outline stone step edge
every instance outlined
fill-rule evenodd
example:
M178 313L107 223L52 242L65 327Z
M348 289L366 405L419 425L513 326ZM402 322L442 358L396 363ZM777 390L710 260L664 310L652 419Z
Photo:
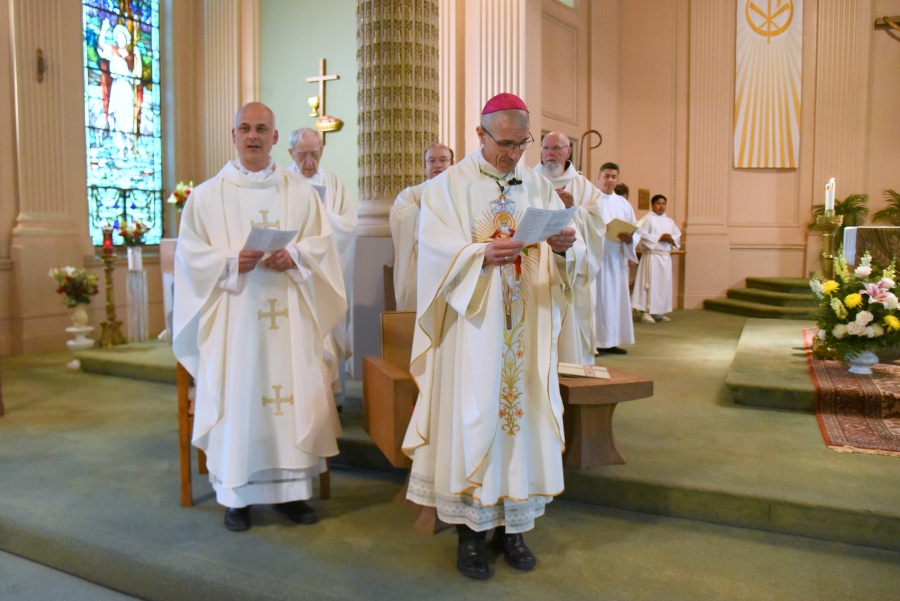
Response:
M704 309L713 310L719 310L714 307L726 307L730 309L754 311L761 313L773 315L795 315L803 317L808 316L812 307L788 307L769 305L734 299L722 298L704 299Z
M801 536L823 540L900 551L900 516L880 515L873 512L807 504L781 499L737 494L732 492L684 487L594 473L590 470L567 470L565 474L565 490L560 498L567 500L644 513L695 520L723 525ZM340 455L332 460L332 465L356 469L402 473L406 471L391 466L361 428L346 428L344 438L338 440ZM368 455L378 455L361 465L354 459L363 451Z

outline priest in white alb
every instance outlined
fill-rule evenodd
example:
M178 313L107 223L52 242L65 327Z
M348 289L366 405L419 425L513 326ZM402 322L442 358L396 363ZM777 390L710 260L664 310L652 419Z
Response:
M598 353L627 354L619 345L634 344L634 336L629 289L629 261L637 263L635 245L641 240L636 230L633 234L618 232L618 240L606 240L602 259L596 281L595 338ZM632 207L626 199L613 192L618 182L619 168L615 163L604 163L600 169L601 215L607 225L617 219L636 226L637 220Z
M340 268L350 309L332 331L326 343L326 350L338 360L332 362L332 376L336 402L340 406L344 398L346 386L345 365L353 353L353 325L352 318L353 296L353 281L357 226L358 220L356 204L339 178L334 174L319 167L323 152L323 146L319 132L310 128L301 128L292 132L289 138L289 151L293 161L288 170L298 174L318 191L331 227L334 242L340 258Z
M658 194L651 199L651 211L638 222L640 235L640 247L642 252L632 294L632 307L642 312L641 322L646 323L666 322L671 320L666 314L672 312L673 306L672 298L673 286L671 251L680 248L681 233L673 220L666 215L667 201L665 196Z
M410 371L421 391L402 448L413 459L407 498L420 505L435 507L438 519L458 527L457 569L469 578L484 579L491 575L485 544L486 531L495 528L491 545L514 569L531 570L536 560L522 538L553 497L563 491L562 453L564 448L561 401L558 384L556 343L565 307L571 303L575 261L576 231L571 227L527 247L513 236L528 207L563 210L563 204L549 182L520 162L524 150L533 144L526 104L513 94L499 94L486 103L477 131L482 147L431 181L423 194L420 219L417 314Z
M248 103L237 112L232 133L238 154L215 177L195 187L183 211L175 261L173 351L196 381L196 398L192 444L206 452L210 478L218 503L226 507L225 527L235 532L251 526L249 506L270 503L296 523L309 524L318 521L314 509L303 501L312 497L313 478L325 469L325 458L338 454L336 439L341 433L324 358L323 338L347 312L347 302L328 220L312 187L271 160L271 147L279 140L271 110L259 103ZM244 248L252 229L296 232L285 247L270 253Z
M534 168L535 172L549 179L566 207L576 206L573 220L586 246L585 259L577 261L573 287L574 301L567 311L562 323L558 346L560 362L579 364L594 364L595 349L594 322L594 282L602 259L606 226L601 213L600 193L592 183L578 172L570 161L572 150L569 138L563 132L552 132L545 135L541 143L541 162Z
M425 188L429 181L447 169L454 161L453 151L443 144L435 143L427 148L423 156L425 167L426 181L406 188L400 192L390 210L389 220L394 249L394 259L393 276L396 311L416 311L416 273L418 262L418 229L421 198Z

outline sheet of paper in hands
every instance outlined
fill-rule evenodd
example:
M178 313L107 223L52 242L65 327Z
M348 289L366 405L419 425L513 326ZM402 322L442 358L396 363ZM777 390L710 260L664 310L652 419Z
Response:
M532 244L546 240L550 236L557 234L568 226L577 207L573 206L567 209L559 210L541 209L533 207L528 207L523 217L517 225L515 233L512 239L523 242L526 246Z
M263 228L252 228L244 245L243 250L260 251L268 254L284 248L294 240L298 234L298 230L286 231Z
M600 379L611 379L606 367L593 365L582 365L578 364L558 363L558 374L561 376Z
M312 185L317 192L321 201L324 202L327 190L326 186L322 185Z
M630 235L634 233L638 228L638 226L616 218L609 222L607 225L605 236L608 240L615 242L621 242L618 237L619 232L623 232Z

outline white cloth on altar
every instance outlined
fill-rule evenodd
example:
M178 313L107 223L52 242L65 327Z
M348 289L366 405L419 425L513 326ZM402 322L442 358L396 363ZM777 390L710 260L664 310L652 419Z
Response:
M560 362L579 364L594 364L595 343L594 318L595 295L594 282L602 260L606 228L601 211L601 192L575 169L571 162L567 162L566 169L559 178L550 178L540 162L533 170L550 180L554 188L563 188L572 195L576 211L572 219L584 241L586 249L584 259L577 262L573 287L574 301L567 309L561 327L558 346Z
M562 452L564 448L561 401L556 368L558 361L556 343L565 306L571 303L576 255L584 252L582 239L562 257L553 253L545 241L528 248L516 262L501 267L483 266L486 244L522 217L528 206L561 210L564 206L549 182L521 164L512 175L523 182L506 191L506 200L500 199L497 178L505 177L487 163L478 150L430 181L423 195L420 222L417 315L410 371L421 391L403 443L403 451L413 459L407 498L419 504L436 507L440 520L481 530L505 524L509 533L529 531L547 502L563 491Z
M427 180L417 185L409 187L400 192L390 210L389 220L394 250L394 261L393 276L396 307L397 311L416 311L416 273L418 262L418 230L420 209L418 205L428 181Z
M232 160L215 177L196 187L183 211L175 262L175 300L173 322L173 352L196 381L193 445L205 451L210 475L219 503L233 508L257 502L283 502L311 497L311 477L322 469L322 458L337 455L336 437L342 434L328 380L328 369L324 361L323 337L345 314L347 305L329 224L314 189L295 175L272 163L267 171L251 174ZM258 266L245 274L238 273L238 255L252 227L264 225L284 230L300 230L297 239L286 248L297 266L283 273Z
M681 233L673 220L665 215L660 215L650 212L638 222L640 235L641 256L632 293L632 308L655 315L663 315L673 310L672 294L673 288L671 250L680 248ZM674 245L667 242L661 242L658 238L667 233L673 238Z
M634 343L634 335L629 288L629 270L628 261L638 262L634 247L640 242L640 233L636 230L630 243L606 240L603 254L596 280L595 329L595 341L598 348L608 348ZM616 218L633 224L637 221L632 206L624 197L614 194L605 194L601 192L600 204L603 221L607 224Z

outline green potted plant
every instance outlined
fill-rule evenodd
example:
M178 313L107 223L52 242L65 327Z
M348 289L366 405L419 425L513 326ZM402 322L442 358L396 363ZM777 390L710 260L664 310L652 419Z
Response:
M887 207L873 214L872 219L874 223L885 223L896 226L900 226L900 194L892 189L883 190L885 200L889 201Z

